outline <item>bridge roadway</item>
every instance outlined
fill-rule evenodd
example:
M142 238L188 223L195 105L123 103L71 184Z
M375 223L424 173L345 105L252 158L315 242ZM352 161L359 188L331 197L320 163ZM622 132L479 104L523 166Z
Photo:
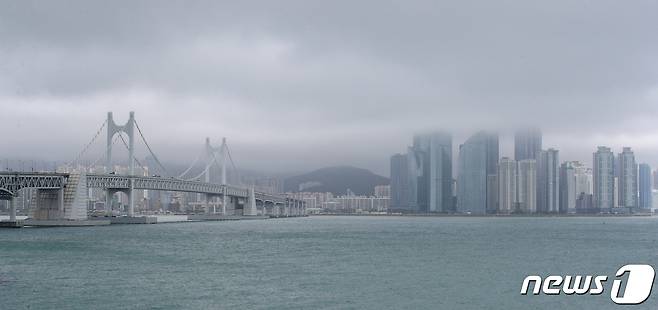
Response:
M205 194L206 198L213 197L236 197L245 200L251 200L249 189L226 185L194 181L189 181L165 177L153 177L105 174L79 174L79 178L85 177L86 188L100 188L108 190L109 194L124 192L132 197L132 190L152 190L185 192ZM12 198L17 195L19 190L25 188L33 188L43 190L58 190L63 191L69 185L78 186L70 183L72 174L68 173L16 172L0 172L0 200L9 200L11 205L12 213L10 217L15 219L15 210ZM303 201L292 199L286 197L258 192L254 192L253 199L253 207L260 205L265 215L268 204L273 210L276 205L277 210L288 210L296 215L303 215L305 207Z

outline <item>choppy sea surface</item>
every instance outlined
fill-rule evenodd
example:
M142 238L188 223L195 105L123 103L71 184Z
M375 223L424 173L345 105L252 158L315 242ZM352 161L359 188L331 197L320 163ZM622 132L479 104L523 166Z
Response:
M615 305L610 299L611 282L618 268L629 263L658 265L658 217L542 218L370 217L317 217L245 221L182 223L75 228L33 228L0 230L0 309L622 309L657 309L658 293L654 293L643 305L626 307ZM524 276L529 275L608 275L603 295L523 296L519 293Z

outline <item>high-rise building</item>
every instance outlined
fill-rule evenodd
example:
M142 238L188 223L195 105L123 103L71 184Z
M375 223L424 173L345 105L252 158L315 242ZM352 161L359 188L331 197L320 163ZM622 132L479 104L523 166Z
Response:
M658 190L658 170L656 170L652 172L653 178L653 189L654 189Z
M452 139L450 134L441 132L428 134L416 135L413 140L413 146L409 147L406 154L396 154L391 157L391 209L408 212L450 212L454 210L452 166Z
M496 213L498 208L498 179L497 175L498 171L499 151L499 138L497 133L486 133L487 148L486 150L487 162L486 166L487 174L487 188L486 205L487 213Z
M560 183L560 196L559 194L560 202L559 209L561 213L576 212L576 203L578 195L577 188L576 170L573 162L567 162L562 163L560 167L560 175L559 179Z
M421 162L421 174L419 178L419 195L418 200L421 211L430 212L449 212L454 211L453 205L452 186L452 138L449 133L441 132L429 133L431 134L416 135L414 138L414 144L413 148Z
M499 213L508 214L517 211L517 196L516 192L517 170L517 165L516 161L506 157L500 159L498 167L498 189Z
M593 155L593 201L594 207L603 212L609 212L614 206L614 185L615 181L614 170L614 155L609 147L599 146L597 150Z
M539 212L551 213L555 213L559 212L559 151L551 148L540 152L538 163L537 176L537 196L538 200L537 204Z
M576 179L576 194L584 193L591 195L593 192L593 182L592 169L585 166L579 161L572 161L571 165L574 169L574 175Z
M489 166L492 161L491 159L498 156L498 147L493 148L494 134L481 131L470 137L464 144L460 145L459 153L458 168L457 195L457 211L466 213L479 214L486 214L488 203L487 198L492 196L489 191L497 190L497 188L488 188L492 181L487 179L487 175L495 170Z
M539 155L542 149L542 134L540 130L536 128L532 128L530 129L520 130L515 133L514 144L515 142L515 160L519 161L526 159L532 159L539 160Z
M418 200L420 194L419 185L419 181L422 170L422 161L412 147L408 147L407 154L406 153L407 161L407 171L408 175L407 180L407 184L408 192L406 198L407 211L416 212L421 211Z
M575 185L576 205L576 213L591 213L595 211L593 205L592 206L593 180L592 169L585 166L580 162L576 161L572 161L571 164L574 170Z
M526 159L518 161L517 182L517 199L521 212L526 213L537 213L537 183L536 164L536 160L532 159Z
M644 163L639 165L639 208L646 209L652 209L652 183L651 168L648 164Z
M396 154L391 157L390 162L391 196L391 208L395 210L408 210L409 194L409 172L407 156L406 154Z
M498 173L490 175L487 175L486 180L486 188L491 190L487 190L486 201L486 213L490 214L494 214L498 212Z
M630 147L624 147L622 153L619 154L619 194L619 207L625 207L636 208L638 205L638 188L637 179L638 175L637 172L638 168L635 159L634 154Z

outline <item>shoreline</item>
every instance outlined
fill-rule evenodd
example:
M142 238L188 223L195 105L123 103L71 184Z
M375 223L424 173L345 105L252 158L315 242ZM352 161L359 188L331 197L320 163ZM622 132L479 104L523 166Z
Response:
M614 217L654 217L654 214L495 214L479 215L457 214L341 214L337 213L335 214L309 214L308 217L337 216L354 216L359 217L363 216L382 217L434 217L457 218L555 218L559 217L564 218L570 218L589 217L594 218L603 217L607 218Z

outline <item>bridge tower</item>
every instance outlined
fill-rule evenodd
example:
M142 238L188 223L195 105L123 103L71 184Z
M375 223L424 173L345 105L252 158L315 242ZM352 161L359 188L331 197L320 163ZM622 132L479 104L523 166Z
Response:
M129 174L134 176L134 131L135 125L134 112L131 111L130 114L129 119L126 124L121 126L116 124L113 119L113 113L108 111L107 126L107 132L106 165L107 173L111 172L111 168L112 162L112 141L115 135L122 132L127 134L129 139L128 143L129 153Z
M213 147L210 143L210 138L207 137L205 146L207 157L210 162L216 158L215 154L219 153L221 160L221 185L227 186L226 162L228 157L227 152L227 146L225 137L222 138L222 144L219 148ZM226 213L227 196L223 194L222 199L222 214L225 215ZM210 173L211 169L207 169L205 173L205 182L210 184ZM213 210L213 214L214 212L217 210Z
M126 133L128 137L129 165L129 175L135 175L134 140L135 119L133 110L129 115L129 119L125 125L117 125L114 121L112 112L108 112L107 117L107 137L106 160L106 173L110 173L112 165L112 140L116 134ZM128 216L134 216L134 203L133 194L134 180L131 179L130 184L130 188L128 191L129 203ZM106 198L106 212L111 214L111 202L112 192L108 190Z

